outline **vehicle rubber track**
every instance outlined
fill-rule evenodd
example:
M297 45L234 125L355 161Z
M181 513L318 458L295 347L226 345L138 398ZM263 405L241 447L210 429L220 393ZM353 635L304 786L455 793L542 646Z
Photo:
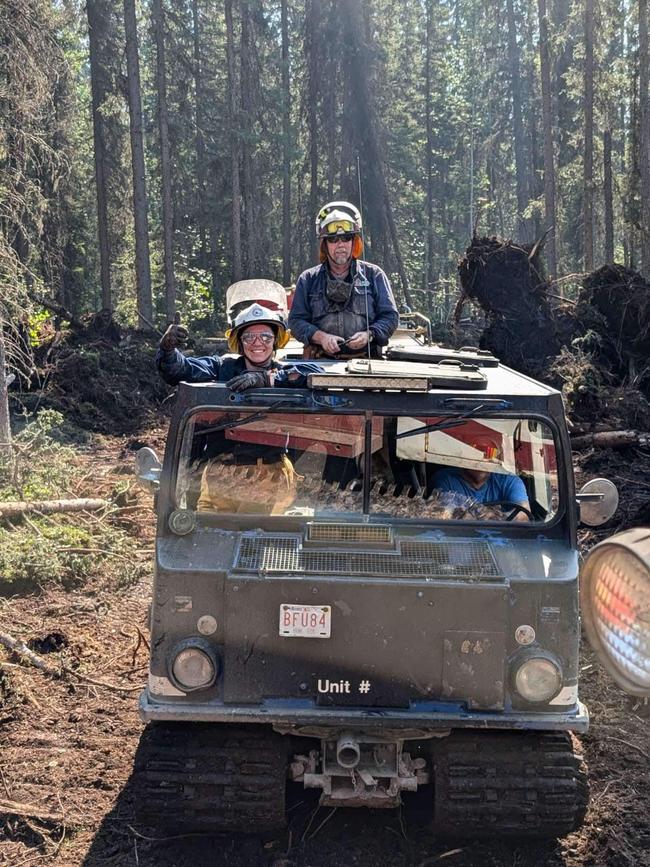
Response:
M588 801L588 787L585 769L581 757L574 752L570 734L562 732L465 732L455 732L434 745L434 827L439 834L450 836L518 836L550 839L563 836L577 829L583 821Z
M134 763L134 789L136 818L143 824L188 833L196 832L215 833L225 831L263 833L280 829L285 825L285 794L287 759L286 739L270 730L257 726L179 723L151 723L142 735Z

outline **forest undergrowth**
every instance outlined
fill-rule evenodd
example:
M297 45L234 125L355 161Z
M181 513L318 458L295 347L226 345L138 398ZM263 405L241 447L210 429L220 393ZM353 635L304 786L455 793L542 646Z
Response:
M104 507L96 511L80 513L42 514L37 510L4 518L0 526L0 594L31 593L47 585L69 589L79 588L92 577L113 575L115 588L136 583L141 573L141 564L134 552L134 538L129 532L130 517L134 510L133 480L119 475L100 477L88 457L94 447L91 442L73 444L74 431L58 411L45 409L28 418L14 438L12 457L0 464L0 512L4 502L71 500L91 497L105 501Z

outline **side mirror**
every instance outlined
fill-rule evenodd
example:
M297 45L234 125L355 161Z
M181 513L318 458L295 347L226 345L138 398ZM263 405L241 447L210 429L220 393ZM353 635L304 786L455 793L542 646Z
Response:
M650 528L636 528L616 535L595 546L590 552L581 568L580 581L581 610L587 637L599 661L623 690L636 696L650 697Z
M155 451L148 447L143 447L136 452L135 463L135 470L137 479L144 489L152 493L156 493L159 488L159 481L162 465Z
M619 500L617 488L612 482L606 479L593 479L585 484L576 495L580 510L580 522L591 527L599 526L607 522L613 516L617 509Z

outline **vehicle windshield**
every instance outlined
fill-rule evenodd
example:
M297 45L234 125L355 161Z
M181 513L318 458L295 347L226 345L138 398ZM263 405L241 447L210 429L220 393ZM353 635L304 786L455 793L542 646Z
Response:
M552 521L560 506L555 442L550 426L531 418L480 418L428 416L374 416L368 420L362 415L204 410L193 413L186 426L177 471L175 499L178 507L211 513L332 518L342 519L367 514L424 521L466 520L473 521Z

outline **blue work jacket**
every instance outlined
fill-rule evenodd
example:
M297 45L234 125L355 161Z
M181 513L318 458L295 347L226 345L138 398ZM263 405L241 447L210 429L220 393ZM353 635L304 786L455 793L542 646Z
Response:
M324 263L303 272L298 279L289 316L289 326L294 337L305 345L309 344L314 334L319 330L348 339L356 332L366 330L368 326L378 347L387 345L390 337L397 327L399 316L388 278L381 268L365 261L355 260L352 267L352 289L348 302L342 307L330 302L326 295L327 267Z

